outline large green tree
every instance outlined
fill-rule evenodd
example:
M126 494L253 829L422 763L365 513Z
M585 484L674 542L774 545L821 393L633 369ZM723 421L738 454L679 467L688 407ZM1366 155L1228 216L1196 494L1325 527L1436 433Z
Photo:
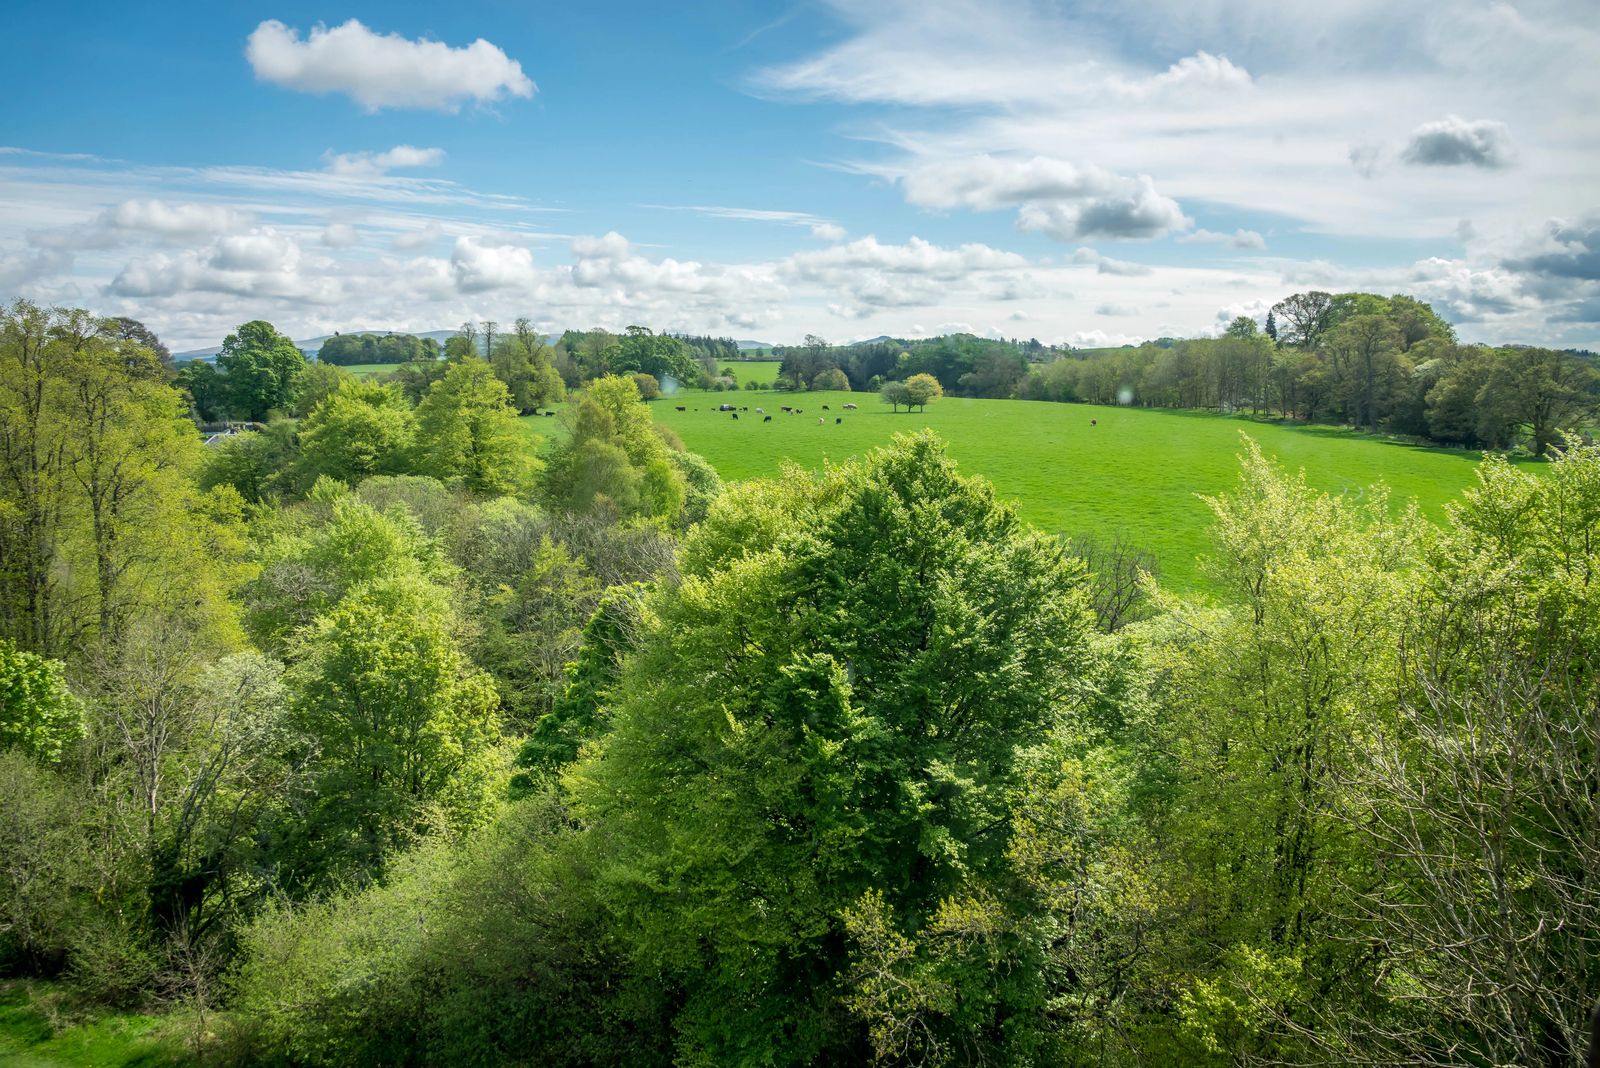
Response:
M452 362L443 378L433 384L417 408L417 470L480 493L501 494L519 488L530 467L516 428L516 414L505 386L485 361L471 357Z
M293 405L300 376L306 368L305 356L292 340L280 333L268 322L256 320L242 325L225 339L218 355L217 362L225 377L230 406L237 415L247 420L264 421L273 410L286 411Z
M681 581L660 591L597 721L609 725L593 753L566 773L575 814L589 828L601 897L626 937L636 968L677 990L672 1023L683 1057L763 1062L862 1057L870 1046L871 1002L841 997L834 983L853 966L847 911L869 909L903 936L937 923L959 930L964 908L1016 929L1035 903L1007 876L1012 810L1024 777L1022 750L1052 731L1087 664L1090 623L1076 575L1057 544L1029 532L981 481L960 477L934 437L923 434L814 479L799 474L722 498L684 546ZM1030 940L1004 936L957 955L970 985L920 1019L941 1046L1015 1055L1041 1041L1043 1001Z

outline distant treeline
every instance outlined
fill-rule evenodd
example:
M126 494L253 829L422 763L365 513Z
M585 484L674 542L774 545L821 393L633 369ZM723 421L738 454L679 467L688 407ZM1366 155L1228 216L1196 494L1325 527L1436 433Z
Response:
M745 358L736 340L731 338L676 334L670 335L686 344L696 359L715 361L735 361Z
M779 350L784 361L778 382L788 388L811 388L821 374L836 368L848 377L852 389L867 390L923 372L933 374L948 392L962 395L1178 408L1207 408L1361 427L1470 447L1506 448L1524 442L1541 455L1561 430L1586 428L1600 406L1600 371L1591 355L1522 346L1460 345L1452 328L1429 305L1410 296L1314 292L1296 293L1271 308L1264 327L1247 317L1237 317L1220 338L1162 339L1136 347L1082 352L1048 350L1038 343L985 339L963 334L912 342L888 340L834 348L823 342Z
M437 359L440 353L440 346L435 339L403 334L380 335L369 333L354 334L336 334L324 342L317 356L319 362L342 366L379 363L402 363L417 359Z

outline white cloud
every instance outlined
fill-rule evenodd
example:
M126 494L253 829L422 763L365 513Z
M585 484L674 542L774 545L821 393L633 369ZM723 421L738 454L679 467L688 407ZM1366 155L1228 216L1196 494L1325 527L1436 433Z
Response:
M1453 114L1442 120L1421 125L1415 129L1401 156L1403 162L1418 166L1469 166L1492 169L1506 168L1512 164L1514 154L1508 128L1504 123L1491 120L1466 121Z
M1129 305L1106 302L1096 306L1095 314L1108 317L1130 317L1140 315L1139 308Z
M811 225L810 232L812 237L820 240L834 242L843 240L847 235L845 228L834 223L826 222L821 222Z
M1190 223L1176 202L1158 192L1149 176L1124 177L1094 166L1081 167L1063 160L1039 156L1027 158L982 155L920 164L901 179L909 203L938 210L961 206L981 211L1017 206L1019 229L1042 232L1062 242L1100 238L1150 239L1186 228Z
M481 38L464 47L452 47L438 41L409 39L397 34L378 35L353 18L331 29L318 23L303 40L298 30L276 20L263 21L249 37L245 53L258 79L310 93L345 92L370 112L386 108L420 108L455 112L463 102L487 104L509 97L530 98L537 89L519 65L500 48Z
M418 229L403 232L394 237L391 243L396 250L415 250L422 249L436 241L444 234L442 228L436 221L430 221Z
M800 252L793 255L786 261L787 271L797 277L814 280L826 279L839 270L868 269L911 275L920 275L947 280L959 279L976 270L1006 270L1026 266L1027 260L1014 253L1002 251L980 243L971 243L952 248L938 246L914 236L902 245L880 243L875 236L870 235L855 241L821 250Z
M1238 249L1253 250L1262 250L1266 248L1266 243L1260 232L1240 228L1230 234L1201 229L1179 236L1177 240L1184 243L1205 243L1216 244Z
M1190 92L1213 90L1238 90L1252 86L1252 78L1248 71L1234 64L1225 56L1200 51L1174 63L1165 72L1150 79L1148 83L1155 90Z
M451 270L456 286L462 293L471 294L510 289L532 290L537 283L532 254L526 247L511 245L489 245L469 237L457 238L450 262Z
M104 249L147 241L169 244L191 243L247 226L251 220L250 213L228 206L211 203L172 202L156 199L127 199L101 212L87 223L29 233L30 243L36 246L66 250Z
M1122 276L1127 277L1149 275L1154 271L1147 265L1116 259L1106 256L1091 248L1081 246L1073 253L1072 262L1077 264L1094 265L1098 274Z
M391 170L438 166L446 156L444 150L436 147L420 148L406 144L402 144L383 152L363 152L336 154L331 151L324 154L328 172L344 176L366 177L386 174Z
M332 248L351 248L359 242L359 234L352 225L345 223L330 223L323 231L320 239L322 244Z

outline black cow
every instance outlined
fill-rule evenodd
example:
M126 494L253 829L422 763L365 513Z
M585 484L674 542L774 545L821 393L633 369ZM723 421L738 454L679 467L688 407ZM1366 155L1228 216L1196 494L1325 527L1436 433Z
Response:
M553 411L547 411L542 414L546 417L553 417L557 414Z
M842 417L836 417L835 421L835 425L842 425Z
M736 412L731 413L733 420L738 420L740 415Z
M781 411L785 413L791 413L794 409L790 406L782 406Z
M679 412L684 412L687 410L686 406L675 406L675 410Z
M768 415L763 417L763 423L770 423L772 420L772 416Z
M829 406L825 404L821 406L822 410L826 411L829 410Z

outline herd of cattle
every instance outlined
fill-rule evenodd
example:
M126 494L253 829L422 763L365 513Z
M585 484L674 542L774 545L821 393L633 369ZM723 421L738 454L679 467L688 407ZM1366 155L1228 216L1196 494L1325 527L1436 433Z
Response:
M718 413L728 413L735 422L740 418L739 412L750 412L749 406L739 406L723 403L714 410ZM781 413L786 414L799 415L805 413L802 408L784 404L781 408ZM765 413L764 407L755 407L754 413L763 416L763 423L771 423L773 416ZM853 403L842 404L842 410L849 411L857 410L858 406ZM685 405L676 405L674 410L684 412L691 410ZM825 425L826 417L819 417L817 425ZM835 417L835 425L843 424L843 417ZM829 411L829 405L823 404L820 410ZM693 411L698 412L700 408L694 408Z

